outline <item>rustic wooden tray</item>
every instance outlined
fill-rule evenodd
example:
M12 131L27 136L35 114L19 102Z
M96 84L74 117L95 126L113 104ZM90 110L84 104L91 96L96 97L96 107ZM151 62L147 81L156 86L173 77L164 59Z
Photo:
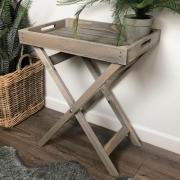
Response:
M116 32L114 24L91 21L83 20L79 20L78 32L77 34L80 38L80 40L76 40L73 35L73 25L74 19L69 18L41 25L26 29L19 30L20 43L39 47L52 49L67 53L109 62L114 63L125 65L131 62L144 53L150 49L158 43L160 39L160 30L154 30L147 36L136 42L131 45L125 45L117 47L115 44Z

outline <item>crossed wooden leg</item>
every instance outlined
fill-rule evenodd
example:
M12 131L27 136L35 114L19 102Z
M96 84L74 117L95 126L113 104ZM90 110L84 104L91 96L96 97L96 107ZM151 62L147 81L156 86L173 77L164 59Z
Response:
M59 130L74 114L77 119L97 152L108 171L111 175L117 177L119 174L108 156L124 137L130 132L134 144L140 146L140 143L138 139L126 121L121 121L124 126L123 127L120 131L116 133L114 137L106 144L104 148L103 148L101 144L97 138L89 124L85 118L81 110L80 109L86 104L87 104L90 99L95 95L97 91L101 88L103 89L103 92L106 97L108 96L112 98L114 100L113 96L106 94L110 93L109 89L104 85L109 78L113 76L116 72L121 71L125 69L122 65L115 64L111 64L103 74L98 77L96 73L96 80L82 96L75 102L72 96L54 67L51 61L43 49L39 48L36 47L35 50L49 72L54 81L59 89L66 100L70 107L70 108L54 126L47 132L39 142L38 145L43 146L51 137L57 130ZM118 107L119 107L116 103L112 103L117 116L117 111L119 111ZM122 113L120 116L123 117Z
M141 145L141 144L135 133L129 124L122 110L118 104L118 103L111 92L108 88L107 85L103 85L101 89L102 92L105 97L109 103L111 107L116 115L118 119L121 123L123 127L123 128L118 131L109 142L105 145L105 149L108 155L109 154L110 154L128 133L130 132L130 138L133 144L136 146L140 147ZM95 80L100 76L96 67L90 59L82 57L85 63Z

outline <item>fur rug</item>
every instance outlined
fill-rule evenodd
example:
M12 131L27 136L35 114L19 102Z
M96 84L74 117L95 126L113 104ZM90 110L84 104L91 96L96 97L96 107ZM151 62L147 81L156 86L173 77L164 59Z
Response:
M29 167L23 164L21 160L17 157L16 151L13 147L9 147L3 146L5 147L0 148L0 180L92 180L92 179L87 172L79 163L71 161L70 162L66 162L52 163L47 165L41 166L37 168Z
M16 151L13 147L9 147L5 146L1 148L0 149L0 180L93 180L89 175L85 168L83 167L77 162L72 161L68 162L63 162L53 163L38 167L30 167L26 165L21 161L17 155ZM120 177L121 178L117 178L117 180L135 180L130 178Z

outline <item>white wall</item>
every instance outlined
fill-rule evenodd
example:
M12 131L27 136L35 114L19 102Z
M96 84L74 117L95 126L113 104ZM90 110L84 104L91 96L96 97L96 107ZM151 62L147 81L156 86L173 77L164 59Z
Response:
M126 74L113 89L113 92L123 108L126 115L141 140L163 148L180 154L180 49L179 45L180 39L180 22L179 24L180 15L166 12L160 13L153 13L156 17L154 28L159 28L162 30L161 41L158 45L143 56ZM79 58L73 58L64 62L56 67L61 75L70 91L76 100L80 97L85 90L92 84L93 80L83 61ZM56 0L38 0L34 1L30 10L30 16L32 23L36 22L36 25L61 19L69 17L73 17L78 5L64 6L56 6ZM109 107L108 103L103 99L86 115L89 121L117 131L120 126L118 121L113 112ZM53 109L63 112L65 112L68 108L67 104L49 75L46 71L46 106ZM110 5L108 4L95 4L92 8L86 9L79 18L104 22L112 22L111 16ZM100 62L98 63L102 71L108 66L108 64ZM49 55L54 53L48 51Z

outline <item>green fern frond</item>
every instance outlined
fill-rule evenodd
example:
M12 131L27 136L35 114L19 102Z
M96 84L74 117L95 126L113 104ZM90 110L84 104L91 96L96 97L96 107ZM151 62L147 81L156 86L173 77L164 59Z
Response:
M73 27L74 31L74 34L75 38L80 39L77 35L77 30L79 17L83 10L88 7L92 6L95 2L108 2L112 4L113 13L112 15L113 19L113 23L115 24L117 31L117 35L116 44L119 46L124 38L125 28L123 24L123 23L124 16L130 8L135 14L135 18L140 19L145 19L148 17L145 15L155 9L161 11L166 8L171 10L176 13L180 13L180 0L87 0L89 1L81 0L58 0L58 5L68 5L78 3L82 1L82 4L75 14L76 19L75 19Z
M96 2L100 0L90 0L88 1L87 1L81 5L78 9L75 14L76 19L75 20L73 26L74 37L77 39L81 39L77 36L77 30L79 17L81 13L85 8L90 7Z
M118 24L119 22L123 20L123 16L126 12L128 8L127 1L125 0L116 0L112 2L112 6L113 12L112 16L113 18L113 22L114 24Z
M126 7L123 11L117 10L113 13L113 19L114 17L113 22L115 24L117 32L116 35L116 40L115 44L118 46L120 46L122 43L126 38L125 27L124 22L124 18L120 18L122 17L121 14L122 12L125 16L128 12L129 11L128 7L126 10Z
M75 18L77 19L74 20L73 27L73 32L75 39L79 39L77 40L81 39L77 36L77 30L78 26L79 16Z
M84 9L87 8L91 7L94 3L99 1L100 0L88 0L84 2L83 1L80 7L78 9L75 14L75 16L78 16L79 18L79 16ZM104 1L102 0L100 1L102 2Z
M156 9L160 11L161 11L165 9L169 9L176 13L180 14L180 1L178 0L173 0L175 1L169 0L165 0L167 1L161 0L158 1L156 0L152 8L152 9Z
M84 0L63 0L61 1L57 1L58 5L57 3L58 6L67 5L75 4Z
M116 46L122 45L121 44L124 39L123 38L124 33L123 35L124 28L123 24L119 22L120 23L117 23L115 24L117 32L116 34L116 38L115 42Z

